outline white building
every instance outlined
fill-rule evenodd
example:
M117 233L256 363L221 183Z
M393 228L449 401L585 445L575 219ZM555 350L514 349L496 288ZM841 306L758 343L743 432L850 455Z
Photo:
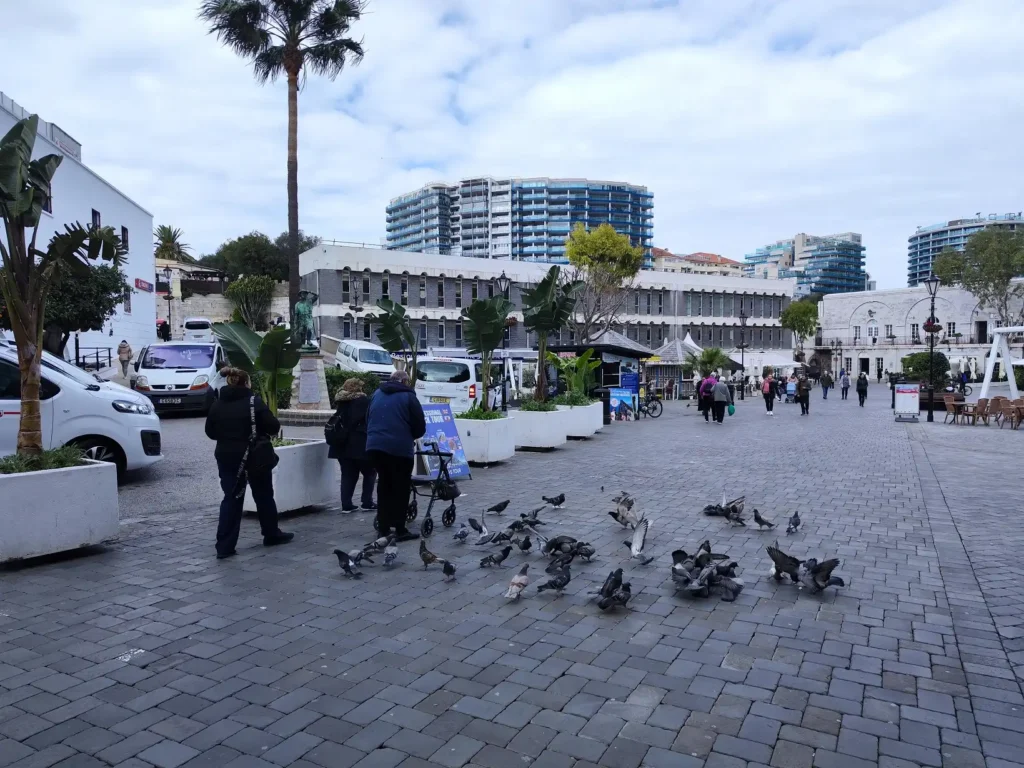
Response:
M820 330L813 342L814 352L807 351L809 359L817 358L822 369L838 370L843 368L856 374L862 371L877 379L878 372L902 372L902 358L910 353L928 351L929 339L923 327L929 315L930 301L924 285L911 288L826 295L818 305ZM954 372L966 366L974 373L983 372L985 358L990 348L992 329L999 325L998 316L984 308L972 294L960 288L940 286L935 301L935 316L943 330L935 336L935 349L946 355ZM843 346L840 354L836 349L837 342Z
M153 216L82 163L82 146L56 125L40 120L33 157L59 153L63 159L53 179L51 212L44 212L39 231L39 243L45 246L51 236L74 221L86 226L93 224L113 227L128 247L127 260L122 270L133 291L130 298L100 330L79 333L79 349L100 350L104 360L107 348L114 351L121 340L126 338L136 352L154 340L156 311L154 288ZM15 123L31 114L0 91L0 135L6 134ZM74 335L68 343L66 356L74 358Z

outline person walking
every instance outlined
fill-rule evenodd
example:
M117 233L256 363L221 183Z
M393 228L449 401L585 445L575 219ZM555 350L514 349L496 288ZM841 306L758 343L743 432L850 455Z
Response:
M827 399L829 390L834 385L834 381L830 373L827 370L821 377L820 381L823 395L823 399Z
M367 424L366 453L378 476L378 534L385 537L394 533L399 542L420 538L418 534L409 531L406 526L406 517L410 494L414 457L414 441L426 433L424 412L410 383L410 376L404 371L395 371L388 381L383 382L370 399Z
M723 379L717 381L712 388L712 402L715 422L719 424L723 423L727 406L733 404L732 394L728 384Z
M133 351L127 340L122 339L117 348L117 354L121 369L122 377L127 379L129 365L133 357Z
M347 514L361 509L365 511L374 511L378 508L374 501L374 489L377 473L366 454L367 424L369 400L363 391L363 382L357 378L348 378L336 395L336 412L324 429L329 446L329 457L339 461L341 472L341 512ZM360 508L354 505L353 496L360 474L363 478Z
M292 541L294 534L280 531L271 472L278 459L268 439L281 431L279 422L259 396L252 392L249 374L237 368L225 368L219 372L226 382L211 405L205 426L206 435L217 442L215 456L224 497L221 503L216 544L217 559L235 556L242 518L246 485L250 488L257 510L264 546L274 546Z
M706 422L709 422L713 414L713 392L714 388L718 382L714 374L712 372L702 381L700 389L700 397L701 408Z
M859 400L859 404L862 408L866 400L869 383L867 375L861 371L856 383L856 389Z
M842 400L848 400L848 392L851 385L850 376L843 371L840 378Z
M776 385L774 378L769 372L764 378L761 386L761 390L764 398L767 415L774 417L773 407L776 395L775 389Z
M797 384L797 399L801 406L801 415L809 415L809 407L810 393L812 385L807 376L802 374L798 379Z

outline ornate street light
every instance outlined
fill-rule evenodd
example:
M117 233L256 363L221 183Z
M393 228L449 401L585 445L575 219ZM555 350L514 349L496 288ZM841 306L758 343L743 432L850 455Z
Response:
M748 318L741 305L739 318L741 329L740 349L741 351L741 380L740 399L745 401L745 349L746 345L745 340L745 329Z
M502 379L502 412L507 411L507 354L508 340L511 330L511 324L507 322L503 330L502 345L503 352L502 359L502 366L503 370ZM503 297L510 299L510 292L512 281L503 270L500 276L494 279L496 286Z
M923 281L930 297L930 312L926 329L929 334L929 370L928 403L927 422L933 422L934 418L934 356L935 336L938 331L938 324L935 315L935 299L941 280L933 274Z

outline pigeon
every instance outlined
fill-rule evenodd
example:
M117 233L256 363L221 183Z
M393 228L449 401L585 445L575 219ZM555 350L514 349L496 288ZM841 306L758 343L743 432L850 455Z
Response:
M543 540L543 548L544 554L551 555L565 554L569 552L577 542L575 538L565 535L561 535L549 539ZM539 534L534 533L540 538Z
M564 493L560 493L558 496L550 497L542 496L542 500L554 508L561 508L565 501L566 497Z
M615 511L609 511L608 515L625 528L628 527L635 529L640 519L632 510L632 500L630 500L630 504L627 506L621 503L618 504Z
M492 544L496 545L512 541L514 533L511 529L506 529L502 531L488 534L480 537L476 544L478 546L486 544Z
M644 549L646 537L650 526L650 522L647 518L640 520L635 530L634 528L632 539L624 542L631 552L631 558L639 561L641 564L646 565L653 561L654 558L645 554Z
M456 568L454 564L447 560L442 560L442 571L445 577L445 581L454 581L455 579Z
M734 506L730 506L726 508L726 518L733 527L745 527L746 523L741 514L741 509Z
M800 529L802 523L798 511L795 510L787 525L786 532L788 534L792 534L796 532Z
M766 551L773 562L773 566L770 571L770 576L778 582L782 581L783 576L788 576L792 582L799 583L799 573L800 561L796 558L789 555L781 551L778 547L778 542L776 541L775 545L766 547Z
M384 566L389 567L393 565L398 560L398 550L397 545L395 542L395 536L390 536L384 551Z
M543 584L538 585L538 593L550 589L556 590L557 596L561 596L562 592L570 581L571 577L570 568L567 566L561 571L548 581Z
M484 514L489 513L498 514L502 514L511 502L507 499L494 505L485 510Z
M593 546L586 542L579 542L576 547L576 554L588 562L590 562L592 557L596 554L596 550Z
M553 559L545 569L546 574L555 574L564 568L569 566L576 556L575 549L566 554L562 554Z
M493 565L498 566L506 559L512 550L512 546L507 546L499 552L488 555L480 560L480 567L488 567Z
M775 526L775 524L767 520L760 515L759 511L755 508L753 512L753 518L755 523L759 526L759 530L764 528L773 529Z
M347 553L349 558L354 566L359 566L364 559L371 564L375 564L370 555L361 549L353 549Z
M430 565L440 561L438 557L427 549L426 543L422 538L420 542L419 554L424 565L424 570Z
M467 528L465 523L462 523L459 530L453 535L453 539L460 543L465 543L468 537L469 533L469 529Z
M727 555L713 552L709 540L705 540L700 546L699 550L706 552L711 560L722 560L729 559Z
M609 598L622 584L622 579L623 571L621 567L610 572L602 586L599 590L590 594L596 594L603 598Z
M487 528L471 516L468 520L470 527L476 532L481 535L485 535L487 532Z
M798 571L800 584L808 587L816 594L831 586L845 587L845 582L841 577L831 575L833 570L840 565L840 561L834 558L819 562L814 558L810 558L801 563Z
M529 535L527 534L524 538L516 542L520 550L525 554L529 552L532 546L532 543Z
M367 544L363 547L364 554L378 553L382 552L387 544L388 540L388 536L382 536Z
M420 528L421 538L428 538L432 533L434 528L434 524L429 507L426 511L425 516L421 522Z
M630 583L627 582L623 584L609 596L603 598L598 601L598 606L603 612L618 606L626 607L631 596Z
M340 566L348 578L359 578L362 574L356 568L356 566L349 557L347 553L340 549L335 549L334 551L339 561Z
M710 581L715 569L713 565L708 565L700 571L698 575L686 586L687 593L694 597L708 597L710 593Z
M690 573L696 566L694 559L689 556L684 550L678 549L671 553L673 564L671 570L672 579L678 588L687 586L692 580Z
M738 579L725 577L720 579L717 585L723 592L722 601L727 602L733 602L742 590L744 585L742 580Z
M506 599L518 601L521 595L530 582L527 573L529 568L529 564L524 564L516 575L513 576L510 583L507 592L504 594Z

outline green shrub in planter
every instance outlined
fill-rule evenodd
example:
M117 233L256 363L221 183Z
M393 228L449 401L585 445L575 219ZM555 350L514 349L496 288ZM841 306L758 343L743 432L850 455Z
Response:
M81 450L73 446L66 445L55 449L46 450L39 454L14 454L0 459L0 474L16 474L30 472L77 467L85 463L84 454Z
M591 405L594 401L582 392L575 391L572 391L561 394L551 400L556 405L579 407Z
M481 420L499 420L503 418L503 414L499 411L485 411L475 404L470 409L460 414L455 415L458 419Z
M550 412L557 411L556 403L548 401L540 401L534 398L528 397L521 399L520 410L528 412Z

